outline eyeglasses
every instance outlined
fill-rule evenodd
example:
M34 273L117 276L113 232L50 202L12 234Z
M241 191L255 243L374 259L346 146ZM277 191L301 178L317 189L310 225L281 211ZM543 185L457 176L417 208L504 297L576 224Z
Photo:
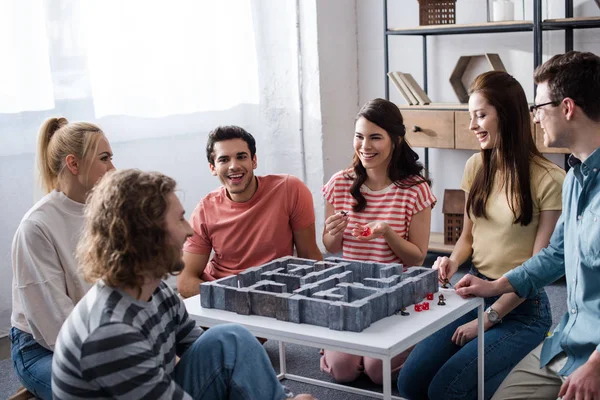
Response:
M531 113L532 113L535 115L538 109L543 106L547 105L551 105L556 106L561 103L558 101L552 101L548 102L536 105L535 104L530 106L529 108Z

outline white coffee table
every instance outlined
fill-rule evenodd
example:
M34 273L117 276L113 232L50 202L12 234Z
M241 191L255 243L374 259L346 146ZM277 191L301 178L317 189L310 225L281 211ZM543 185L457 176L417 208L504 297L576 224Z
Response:
M439 289L446 299L446 306L437 306L438 293L434 295L436 300L430 301L430 311L415 312L413 306L408 309L410 316L395 315L376 322L360 333L330 330L324 327L280 321L276 319L252 315L242 315L222 310L201 308L199 295L186 299L185 304L190 317L200 325L209 327L225 323L236 323L244 326L256 336L279 341L280 370L279 379L288 379L386 400L400 398L392 395L391 362L392 358L473 309L478 308L478 338L478 398L483 400L484 386L484 356L483 323L484 303L482 298L476 298L465 300L461 298L451 289ZM371 391L286 373L285 342L376 358L383 360L383 394Z

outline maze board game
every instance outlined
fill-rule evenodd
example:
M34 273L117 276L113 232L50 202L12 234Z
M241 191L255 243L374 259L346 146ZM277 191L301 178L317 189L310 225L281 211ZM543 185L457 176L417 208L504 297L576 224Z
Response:
M257 315L275 318L285 321L323 326L331 329L360 332L378 320L392 315L412 304L417 304L429 294L438 291L438 271L430 268L418 267L404 268L402 264L388 264L350 260L332 257L320 262L294 257L284 257L258 267L249 268L238 275L201 283L201 307L220 309L246 315Z

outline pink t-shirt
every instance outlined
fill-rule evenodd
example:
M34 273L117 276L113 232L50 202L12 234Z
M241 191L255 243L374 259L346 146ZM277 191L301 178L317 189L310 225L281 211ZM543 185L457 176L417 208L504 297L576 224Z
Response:
M248 202L241 203L235 202L228 198L224 187L215 190L202 199L194 210L191 219L194 235L188 239L183 248L186 252L197 254L210 254L212 249L214 253L206 267L202 279L212 280L239 273L250 267L258 266L284 256L293 255L293 232L307 228L315 222L315 218L312 194L303 182L291 175L268 175L257 178L258 186L256 193Z
M388 223L402 238L407 239L413 215L428 207L433 207L437 201L428 184L424 182L415 185L409 188L401 188L393 184L381 190L374 191L363 185L360 190L367 202L365 209L356 214L351 207L357 203L349 191L353 181L344 175L349 173L353 175L352 171L340 171L332 176L328 183L321 190L326 201L333 205L335 212L346 211L349 216L349 224L344 232L342 249L344 258L385 263L402 262L391 249L382 237L365 242L352 237L352 229L356 223L364 225L376 221L383 221Z

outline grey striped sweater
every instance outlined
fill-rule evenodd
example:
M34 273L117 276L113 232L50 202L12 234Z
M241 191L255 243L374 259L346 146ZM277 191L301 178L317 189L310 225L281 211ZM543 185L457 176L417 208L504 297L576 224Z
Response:
M52 375L53 399L67 400L78 399L192 399L171 377L175 367L176 354L181 356L203 332L189 317L183 303L168 285L162 282L154 293L150 302L137 301L121 291L107 286L101 281L96 283L77 305L60 330L53 358Z

